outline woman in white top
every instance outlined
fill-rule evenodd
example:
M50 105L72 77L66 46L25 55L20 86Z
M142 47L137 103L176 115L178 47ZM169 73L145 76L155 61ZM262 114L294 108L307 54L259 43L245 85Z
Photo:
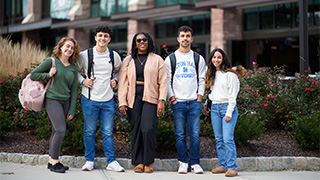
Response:
M216 147L218 158L219 166L211 171L213 173L226 173L225 176L232 177L237 176L236 153L236 148L234 140L234 132L235 126L237 121L238 113L236 102L237 95L239 91L239 81L237 75L232 71L232 67L224 51L218 48L213 50L210 55L211 61L208 62L207 79L206 88L212 90L208 97L212 102L211 109L211 119L215 137L216 141Z

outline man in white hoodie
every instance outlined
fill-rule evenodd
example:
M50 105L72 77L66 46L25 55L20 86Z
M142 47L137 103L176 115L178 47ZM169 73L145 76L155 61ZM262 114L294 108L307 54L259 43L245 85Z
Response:
M95 135L97 128L97 123L99 118L104 154L106 155L108 164L107 170L122 172L125 171L116 160L114 149L114 142L113 131L115 110L114 108L113 89L116 85L116 81L112 79L113 69L117 78L121 64L121 59L118 53L109 49L108 45L111 40L112 29L107 26L98 26L95 31L95 37L96 45L91 49L85 50L80 53L80 57L77 63L78 71L83 71L85 75L85 78L79 73L78 78L79 81L82 85L82 91L81 104L84 116L84 134L85 156L86 162L82 168L83 171L90 171L94 169L95 143ZM93 61L88 62L89 56ZM114 61L112 62L112 56Z
M204 59L202 56L191 50L191 44L193 40L193 30L187 26L182 26L178 29L177 36L178 34L177 41L179 42L179 46L178 50L168 56L165 60L168 76L168 95L174 116L174 125L175 129L176 145L178 153L179 167L178 173L182 174L186 174L188 170L188 162L190 161L192 173L200 174L204 172L200 165L200 140L199 136L200 132L200 119L201 103L205 88L206 64ZM186 140L186 126L188 127L188 131L190 142L189 150L190 154L190 158L189 158Z

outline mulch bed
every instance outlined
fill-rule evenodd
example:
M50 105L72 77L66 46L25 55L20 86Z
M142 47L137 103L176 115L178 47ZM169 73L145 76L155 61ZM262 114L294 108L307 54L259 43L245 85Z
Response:
M266 157L277 156L295 156L316 157L320 157L320 150L303 151L296 143L294 139L284 131L280 130L273 130L271 131L267 131L260 136L258 140L253 140L243 147L237 147L237 157L258 157L262 156ZM49 139L42 139L36 136L30 129L29 131L23 131L9 132L0 140L0 152L34 154L48 154L49 143ZM118 158L130 158L131 154L130 143L126 142L123 137L115 134L115 153ZM200 158L216 158L216 153L214 140L207 137L201 137ZM177 153L175 149L155 153L157 158L164 159L173 158L177 158ZM98 141L96 144L96 157L104 157L102 142ZM84 156L84 153L80 154L75 154L74 152L63 149L61 154L66 155Z

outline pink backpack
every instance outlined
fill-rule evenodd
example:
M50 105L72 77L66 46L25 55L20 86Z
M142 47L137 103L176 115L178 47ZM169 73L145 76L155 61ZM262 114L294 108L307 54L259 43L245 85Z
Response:
M30 79L30 74L28 74L24 80L22 82L21 88L19 91L19 98L20 102L24 109L31 111L40 111L44 108L44 104L45 94L48 87L51 81L51 89L53 84L54 79L53 77L49 80L45 88L44 87L44 82L40 81L34 81ZM52 59L52 68L55 67L55 62L54 58L50 58Z

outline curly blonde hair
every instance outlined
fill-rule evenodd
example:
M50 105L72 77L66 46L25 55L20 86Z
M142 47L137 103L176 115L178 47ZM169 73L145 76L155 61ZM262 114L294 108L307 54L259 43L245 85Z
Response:
M61 54L61 50L60 48L64 45L66 41L70 41L74 43L74 50L73 54L69 57L69 62L72 64L76 63L78 60L80 56L80 48L77 42L74 38L70 37L66 37L62 38L54 48L53 51L53 56L57 58L60 58Z

